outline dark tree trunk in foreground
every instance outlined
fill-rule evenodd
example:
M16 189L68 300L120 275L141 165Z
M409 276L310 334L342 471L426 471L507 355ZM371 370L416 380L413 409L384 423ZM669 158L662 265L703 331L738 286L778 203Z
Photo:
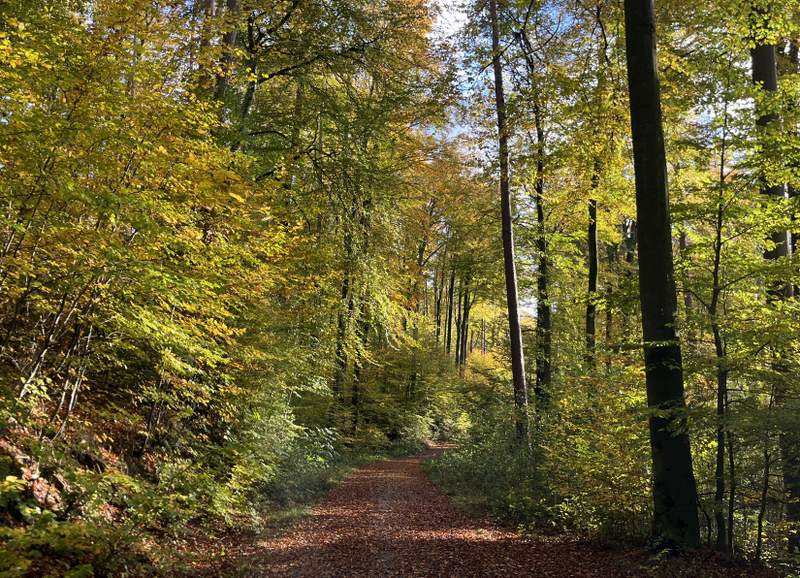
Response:
M509 325L516 426L518 439L528 438L527 388L525 380L524 360L518 303L511 207L508 164L509 160L505 97L504 97L497 9L497 0L489 0L489 8L492 32L492 61L494 76L495 99L497 118L499 150L501 211L505 280Z
M786 520L793 524L788 537L788 547L790 552L800 552L800 504L800 433L790 427L783 427L779 433L779 442L783 472L784 491L788 494L785 512ZM774 45L758 45L751 50L753 82L764 91L774 92L778 89L776 58L776 50ZM768 260L777 260L791 256L791 241L789 231L782 230L773 232L770 239L774 246L766 251L764 257ZM776 287L770 290L768 298L771 303L792 297L792 285L780 283ZM771 185L765 175L762 179L761 192L770 197L781 199L785 197L784 188L781 184ZM767 112L759 115L756 122L760 131L779 119L775 114ZM798 403L786 397L784 384L777 388L776 402L788 410L787 404ZM779 361L774 368L778 371L786 371Z
M666 166L659 85L656 63L655 21L652 0L624 0L626 51L628 74L637 204L637 224L642 234L638 235L640 287L647 396L651 414L649 419L653 469L654 533L668 545L696 547L699 543L699 535L697 494L686 422L681 353L676 327L677 300L672 257Z

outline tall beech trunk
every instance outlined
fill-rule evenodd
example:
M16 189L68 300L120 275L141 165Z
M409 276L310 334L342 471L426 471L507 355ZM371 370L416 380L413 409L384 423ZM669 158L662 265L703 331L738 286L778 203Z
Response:
M412 295L415 317L413 323L412 335L415 342L419 340L420 295L420 285L424 288L425 292L424 301L427 315L427 283L424 277L424 257L428 241L428 232L420 240L418 245L415 274L412 289ZM409 381L409 399L413 399L416 393L419 369L419 365L417 349L416 347L412 349L412 369Z
M779 433L779 443L782 465L784 490L787 496L787 502L785 512L786 520L794 525L788 536L788 547L790 552L800 552L800 509L800 432L788 427L783 427ZM776 59L776 50L774 45L759 45L751 49L752 69L753 82L763 90L769 92L776 92L778 87ZM777 260L791 256L790 232L783 230L773 232L770 237L773 246L765 251L764 257L768 260ZM791 298L793 287L788 284L780 283L769 291L768 299L771 303ZM766 177L761 178L761 193L770 197L780 199L785 198L784 187L780 185L770 185ZM777 115L765 111L756 118L757 130L762 131L771 124L778 121ZM784 385L777 389L776 403L786 408L797 402L787 398ZM775 364L776 371L786 371L781 362Z
M552 313L548 295L549 275L547 240L545 234L544 195L544 161L545 143L543 117L537 86L532 82L534 120L535 124L537 161L536 162L535 197L537 231L535 242L537 257L537 313L536 336L536 377L534 389L536 404L536 413L541 414L547 404L552 374ZM524 26L519 32L519 39L528 70L532 79L535 68L532 56L533 49Z
M351 430L354 435L357 433L361 407L361 385L364 366L364 361L363 357L359 357L355 362L353 370L353 380L351 392L351 397L352 419ZM369 323L366 306L363 302L360 306L359 323L359 329L362 349L366 349L368 344L369 330Z
M368 303L362 294L360 301L357 325L361 348L361 352L355 357L353 371L353 379L351 393L352 427L352 434L356 434L360 417L361 405L361 385L364 366L367 356L363 354L367 349L370 329ZM361 255L368 256L370 245L371 213L372 203L372 195L367 195L362 205L359 221L362 237ZM367 142L363 146L366 151Z
M720 300L723 296L723 287L721 273L725 209L726 205L725 192L727 142L728 134L728 104L726 100L723 115L723 125L721 137L715 222L715 234L713 247L712 288L711 299L708 304L707 309L710 319L715 348L717 388L716 403L716 440L714 513L717 532L716 547L718 551L731 553L733 525L727 526L724 509L726 483L725 474L725 458L726 436L729 432L727 427L728 391L728 381L729 371L727 359L727 348L722 326L719 319ZM731 505L735 496L735 489L733 483L733 470L731 466L730 473L731 479ZM681 244L685 251L685 242ZM730 505L729 514L733 513Z
M534 105L537 156L536 167L535 192L536 218L537 232L535 242L537 253L537 313L536 336L537 347L536 356L536 381L535 386L536 410L538 414L542 413L548 405L552 376L552 312L549 296L549 271L548 248L545 232L544 193L544 164L545 140L541 106L536 101Z
M652 0L625 0L626 54L629 88L638 227L647 234L638 235L640 291L647 398L651 412L649 420L653 468L654 534L669 546L699 546L698 502L686 418L680 343L676 332L677 299L673 268L666 163L656 53L655 20Z
M462 326L462 336L460 341L461 347L459 358L459 365L463 367L466 365L468 353L471 349L471 343L469 340L469 319L472 303L472 297L470 291L470 280L468 276L465 281L464 297L463 301Z
M763 468L759 501L759 508L757 518L757 540L755 554L755 559L760 561L761 557L763 544L763 532L764 520L766 515L770 484L771 466L772 457L770 451L771 442L770 435L772 427L772 421L775 397L775 388L773 384L770 394L767 417L763 430L762 456Z
M351 280L350 261L353 252L352 245L353 241L351 232L347 231L344 236L344 252L346 261L340 291L340 308L338 313L335 352L335 365L332 391L335 403L342 401L342 390L346 375L348 363L346 348L347 326L354 305L351 287Z
M529 434L527 389L525 378L524 360L518 302L509 178L508 130L506 123L506 107L504 94L497 7L497 0L489 0L492 41L492 63L494 75L494 87L498 134L500 175L501 218L507 305L509 326L516 429L518 439L522 440L527 439Z
M462 315L463 293L463 279L459 279L458 298L456 308L456 315L455 328L456 332L455 355L455 365L460 366L461 343L462 335Z
M452 339L452 327L454 299L455 277L455 270L453 269L450 274L448 290L447 305L447 315L445 332L446 334L446 353L449 355L451 351Z
M441 275L437 269L434 273L434 314L435 336L437 344L439 344L442 336L442 302L444 291L446 272L445 262L442 259L441 270Z
M612 356L610 353L613 347L613 312L612 305L614 293L614 288L611 279L606 282L605 293L605 346L606 350L605 359L606 372L610 372L612 365ZM607 255L607 263L609 272L613 271L614 266L617 258L617 247L612 243L608 243L606 247Z
M585 323L586 341L586 360L591 368L595 366L596 342L596 304L598 277L598 251L597 228L597 202L595 198L590 198L588 205L588 213L589 221L587 234L588 248L588 290ZM592 187L593 193L597 190L599 183L598 163L595 163L595 171L592 177Z
M800 73L800 47L795 41L790 43L789 57L791 64L791 73L795 74ZM796 253L798 246L798 239L800 239L800 234L796 232L797 228L796 222L798 218L797 213L792 217L795 222L795 231L791 235L791 246L792 254ZM798 195L798 189L795 185L790 185L786 188L789 198L796 198ZM798 127L794 126L791 131L796 139L798 135ZM797 297L799 288L795 286L794 292Z

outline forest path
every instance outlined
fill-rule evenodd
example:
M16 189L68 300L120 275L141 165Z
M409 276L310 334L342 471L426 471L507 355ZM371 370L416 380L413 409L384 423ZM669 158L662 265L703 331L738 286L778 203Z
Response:
M261 551L250 567L253 576L341 577L476 576L597 577L631 576L621 570L621 553L602 549L587 543L563 538L529 538L468 515L457 507L423 473L421 461L443 451L443 447L435 447L417 456L378 462L355 472L283 536L260 543Z

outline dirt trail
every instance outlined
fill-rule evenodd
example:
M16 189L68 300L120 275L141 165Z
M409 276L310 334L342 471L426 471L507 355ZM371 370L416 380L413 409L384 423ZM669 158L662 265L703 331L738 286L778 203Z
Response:
M396 576L459 576L609 577L631 575L622 572L613 555L583 542L526 538L470 516L453 505L449 499L425 477L419 462L440 449L435 448L419 456L380 462L357 471L283 537L261 543L257 576L349 577Z

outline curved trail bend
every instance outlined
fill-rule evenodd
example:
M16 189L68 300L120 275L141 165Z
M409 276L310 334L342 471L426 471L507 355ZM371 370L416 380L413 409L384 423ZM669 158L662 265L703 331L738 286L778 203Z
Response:
M443 450L435 448L418 456L379 462L357 471L282 537L261 543L262 551L255 576L338 577L528 576L537 577L609 577L630 575L621 571L613 553L595 548L584 542L527 538L470 516L459 509L423 474L420 461Z

